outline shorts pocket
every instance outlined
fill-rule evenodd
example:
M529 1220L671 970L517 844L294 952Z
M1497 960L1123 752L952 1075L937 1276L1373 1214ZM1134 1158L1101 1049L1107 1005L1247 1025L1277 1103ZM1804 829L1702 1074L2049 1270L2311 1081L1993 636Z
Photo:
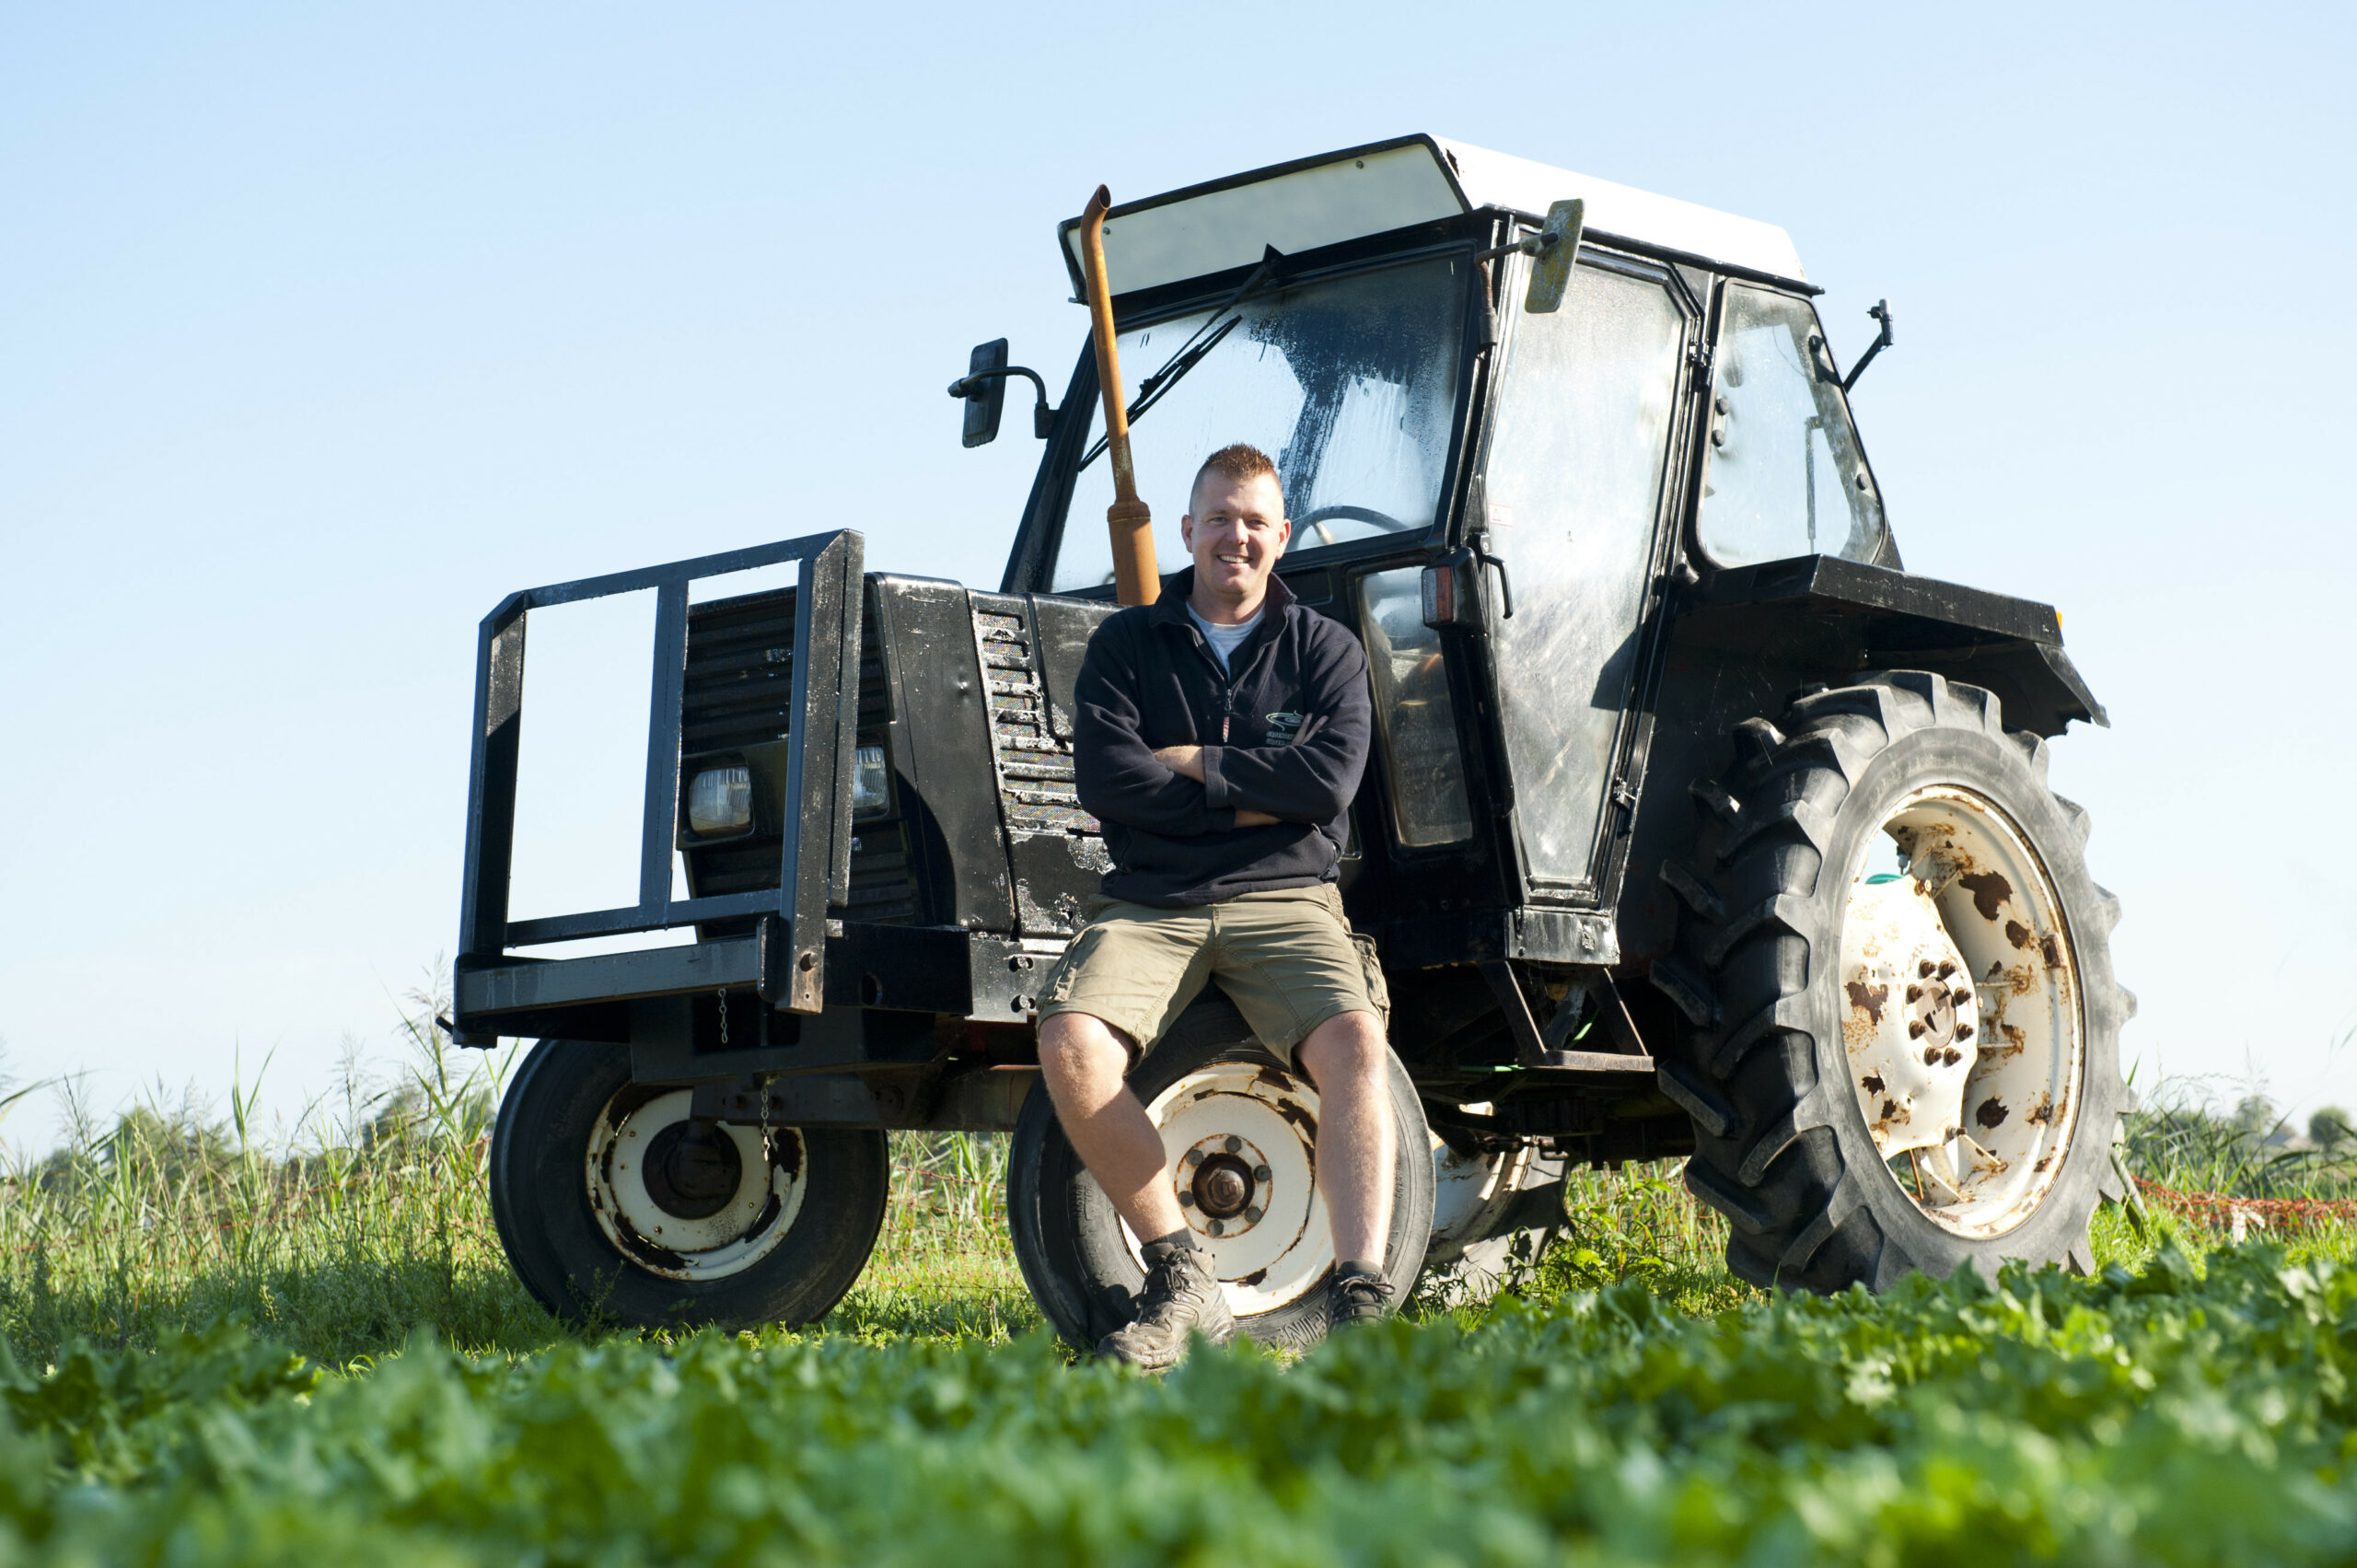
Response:
M1376 943L1372 937L1364 934L1353 932L1350 939L1359 957L1368 994L1387 1028L1390 1016L1390 1004L1387 984Z
M1043 990L1042 1000L1057 1004L1069 1000L1077 979L1080 967L1104 938L1105 927L1090 926L1085 928L1068 946L1059 958Z

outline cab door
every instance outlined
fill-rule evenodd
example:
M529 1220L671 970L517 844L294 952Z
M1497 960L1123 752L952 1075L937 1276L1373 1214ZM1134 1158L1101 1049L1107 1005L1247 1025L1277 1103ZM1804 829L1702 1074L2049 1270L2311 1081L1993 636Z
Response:
M1513 829L1527 896L1538 901L1591 904L1602 890L1620 807L1613 796L1631 749L1645 629L1666 540L1682 374L1701 320L1690 296L1666 268L1607 255L1583 255L1559 310L1537 315L1521 309L1518 279L1504 293L1507 342L1469 526L1504 574L1490 573L1489 647L1500 738L1514 792Z

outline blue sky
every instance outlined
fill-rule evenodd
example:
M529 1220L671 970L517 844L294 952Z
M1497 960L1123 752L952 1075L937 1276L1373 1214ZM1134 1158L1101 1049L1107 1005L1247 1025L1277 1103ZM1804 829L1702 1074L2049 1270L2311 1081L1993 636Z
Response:
M2282 1101L2357 1103L2357 946L2340 808L2357 754L2343 649L2353 590L2342 282L2352 267L2352 27L2347 8L1569 6L1109 9L406 6L9 7L0 29L0 1068L22 1081L76 1072L102 1108L157 1080L215 1092L269 1054L264 1105L286 1117L328 1086L344 1039L388 1051L396 999L454 944L473 622L509 589L849 524L867 531L871 563L994 585L1037 448L1018 433L969 453L943 389L975 341L1004 334L1059 388L1083 334L1051 234L1099 180L1127 196L1409 130L1428 130L1783 225L1794 236L1845 363L1867 340L1866 305L1890 297L1899 339L1859 386L1860 425L1912 570L2058 603L2074 656L2116 722L2061 746L2057 784L2093 811L2095 871L2126 900L2116 958L2144 1006L2125 1044L2141 1073L2260 1074ZM55 1136L54 1098L22 1105L0 1134L37 1148Z

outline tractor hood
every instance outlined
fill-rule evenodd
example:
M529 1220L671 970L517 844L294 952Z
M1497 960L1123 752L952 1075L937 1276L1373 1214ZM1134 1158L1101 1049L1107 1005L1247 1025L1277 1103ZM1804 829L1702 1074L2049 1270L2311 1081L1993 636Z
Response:
M1806 279L1790 237L1780 227L1457 142L1414 134L1290 162L1113 206L1104 229L1104 245L1112 292L1119 296L1256 263L1268 245L1287 255L1485 208L1504 209L1538 220L1558 199L1584 198L1588 233L1681 254L1724 268L1805 285ZM1081 295L1080 218L1063 222L1059 235L1077 297Z

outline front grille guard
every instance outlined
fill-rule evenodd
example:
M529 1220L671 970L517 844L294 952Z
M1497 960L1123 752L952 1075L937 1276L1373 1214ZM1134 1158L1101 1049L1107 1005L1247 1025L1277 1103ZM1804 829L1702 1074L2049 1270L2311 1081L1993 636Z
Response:
M661 929L728 917L760 916L751 980L771 1005L809 1015L822 1011L828 906L849 901L853 759L854 753L865 538L854 530L838 531L520 592L505 600L481 623L457 987L459 1036L464 1043L487 1043L491 1029L470 1028L468 975L510 964L510 947ZM521 921L508 920L521 724L526 625L529 610L648 588L657 591L638 902L633 906ZM680 900L672 898L672 857L677 840L690 584L692 580L788 562L799 562L784 830L778 889Z

